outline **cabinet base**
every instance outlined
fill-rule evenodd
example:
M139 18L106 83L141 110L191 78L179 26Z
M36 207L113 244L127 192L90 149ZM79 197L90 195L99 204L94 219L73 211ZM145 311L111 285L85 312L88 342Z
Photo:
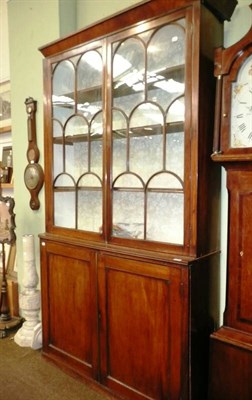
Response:
M210 360L209 393L208 400L222 400L226 399L231 400L250 400L252 397L252 382L251 378L252 374L252 335L247 333L223 326L217 331L211 335L210 342Z

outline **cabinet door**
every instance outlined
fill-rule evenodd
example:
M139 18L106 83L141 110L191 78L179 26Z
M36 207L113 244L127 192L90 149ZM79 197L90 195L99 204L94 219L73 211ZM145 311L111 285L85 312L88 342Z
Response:
M49 357L72 369L81 374L97 378L97 311L95 289L96 269L94 252L71 246L42 241L41 246L41 271L43 330L43 351Z
M229 245L228 276L227 307L225 314L225 324L231 327L247 332L252 333L252 294L251 290L252 282L251 266L252 254L251 238L252 234L252 171L246 166L240 169L232 166L228 169L227 186L229 193L230 202L229 206L230 210L229 225Z
M150 242L162 242L181 249L185 242L185 217L188 202L184 200L189 193L186 188L187 174L190 168L186 166L188 159L185 150L187 139L185 127L186 53L189 46L189 39L186 28L186 19L183 13L172 18L167 17L115 35L110 38L112 58L112 116L112 157L111 192L112 214L112 240L116 243L124 238L149 241L145 246L150 247ZM190 104L188 97L187 102L188 109Z
M102 70L103 66L103 51L101 42L95 42L90 46L84 46L79 49L77 54L72 56L72 52L65 54L66 59L60 60L56 57L51 64L52 85L51 92L51 126L50 133L47 138L47 148L52 150L53 158L49 152L48 163L48 168L52 174L52 187L49 187L52 206L48 212L52 212L50 219L50 227L57 231L67 228L77 231L88 232L96 238L102 229L103 177L103 94L102 86L103 82Z
M186 335L184 322L182 291L186 292L186 287L182 290L182 275L180 269L104 255L101 259L99 265L99 294L101 318L101 375L102 383L114 390L133 399L153 399L160 400L164 399L177 400L181 398L183 390L182 385L187 386L187 380L184 370L187 360L186 353L184 348ZM180 378L184 375L183 382Z

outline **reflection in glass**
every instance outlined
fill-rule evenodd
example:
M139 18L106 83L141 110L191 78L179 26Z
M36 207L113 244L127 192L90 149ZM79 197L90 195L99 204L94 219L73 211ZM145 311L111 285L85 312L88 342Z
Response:
M145 67L144 46L141 40L137 38L131 38L124 41L116 48L113 63L113 106L120 108L126 112L129 113L132 108L140 102L144 100L144 96L145 82L143 74Z
M61 62L57 64L53 72L52 89L53 118L58 119L62 123L66 122L65 121L73 111L75 106L74 94L75 76L75 69L74 65L71 61L67 60Z
M170 75L171 73L170 69L178 66L184 65L185 59L185 30L183 26L183 20L173 23L162 27L156 30L152 36L148 44L148 73L156 76L159 74L166 78L166 75L169 71Z
M92 50L83 54L78 64L77 69L77 94L78 112L82 113L88 121L89 120L102 108L102 69L103 67L101 54L97 51Z

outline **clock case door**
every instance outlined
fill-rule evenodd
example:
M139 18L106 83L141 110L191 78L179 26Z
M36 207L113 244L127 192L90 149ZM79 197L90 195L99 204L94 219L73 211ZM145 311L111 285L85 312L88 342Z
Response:
M215 161L223 162L234 161L248 161L252 160L252 133L250 129L249 133L250 139L246 140L248 144L250 140L250 146L247 145L242 147L231 147L231 118L232 96L232 85L236 82L240 71L249 56L252 55L252 28L251 28L244 37L234 45L226 49L222 48L216 49L215 56L215 69L214 73L217 78L215 117L214 139L212 159ZM241 121L238 125L238 130L243 131L245 124L250 124L251 129L251 104L248 104L248 111L247 115L233 116ZM250 78L252 81L252 65L251 68L251 73ZM235 90L241 90L238 86ZM250 86L250 94L252 89Z

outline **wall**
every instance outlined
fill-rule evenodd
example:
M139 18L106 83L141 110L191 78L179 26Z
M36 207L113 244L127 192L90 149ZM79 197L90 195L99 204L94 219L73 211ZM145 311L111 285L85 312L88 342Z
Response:
M7 80L9 80L10 71L9 70L9 48L8 21L7 8L6 1L4 0L0 0L0 82Z
M129 8L134 5L145 1L141 0L126 0L122 1L118 0L77 0L77 7L78 11L77 16L77 29L80 29L95 22L117 13L122 10Z
M31 96L38 101L37 124L37 132L38 144L41 151L40 161L43 166L43 98L42 57L38 49L41 46L71 32L81 28L139 2L135 0L124 0L124 2L116 0L8 0L10 55L10 73L12 89L12 116L13 138L15 194L16 208L17 257L19 276L19 282L22 286L22 234L31 233L37 238L38 233L45 231L45 209L44 190L40 193L41 207L39 211L32 211L29 207L29 194L24 185L23 178L23 172L27 163L26 157L27 139L26 113L24 103L26 97ZM233 14L231 22L225 22L225 46L229 46L244 35L251 25L251 12L247 10L251 0L239 0L239 5ZM220 279L221 277L220 323L225 304L226 256L227 196L225 185L225 174L223 170L222 193L222 239L221 244L222 250ZM38 239L36 239L36 250L37 268L39 272L39 246Z

